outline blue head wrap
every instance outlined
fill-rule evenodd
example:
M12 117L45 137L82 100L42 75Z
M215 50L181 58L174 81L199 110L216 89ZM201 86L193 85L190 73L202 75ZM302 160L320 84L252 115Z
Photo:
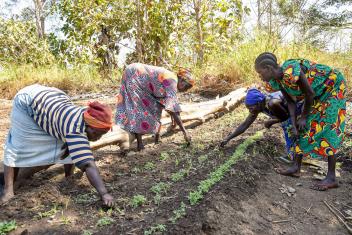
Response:
M245 104L251 106L251 105L255 105L259 103L260 103L265 100L266 96L257 89L256 88L252 88L248 90L245 100Z

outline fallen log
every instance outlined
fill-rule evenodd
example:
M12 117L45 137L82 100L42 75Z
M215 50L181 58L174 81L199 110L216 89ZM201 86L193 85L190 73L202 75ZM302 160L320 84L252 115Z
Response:
M215 117L219 113L226 113L232 111L239 103L245 96L246 92L246 88L241 88L234 91L223 97L208 101L196 103L188 104L181 104L182 113L181 114L181 118L184 123L193 122L189 125L186 125L186 127L193 127L197 125L201 124ZM129 149L130 145L135 139L134 135L133 135L117 126L114 126L112 131L107 133L99 140L91 143L91 147L93 150L101 148L108 145L116 144L123 150ZM164 128L171 124L171 120L167 112L163 112L161 120L162 128L167 130L162 133L163 134L173 131L171 128Z

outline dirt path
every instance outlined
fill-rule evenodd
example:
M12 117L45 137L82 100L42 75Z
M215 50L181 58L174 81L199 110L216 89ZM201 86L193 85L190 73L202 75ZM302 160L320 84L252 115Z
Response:
M94 152L102 175L110 190L117 200L117 207L112 210L102 210L96 194L90 187L86 177L76 170L74 178L68 181L64 179L61 168L38 174L17 192L16 199L0 208L0 221L16 220L18 227L13 234L19 234L24 231L33 234L159 234L312 234L348 234L345 229L323 204L323 199L331 202L340 209L345 210L352 205L352 172L341 170L340 188L324 192L317 192L308 188L312 183L313 171L304 165L305 171L300 179L295 179L278 175L273 170L278 164L274 158L284 153L282 133L279 127L264 131L264 137L258 140L247 149L242 159L225 174L223 179L213 186L196 205L191 205L189 199L190 193L196 190L201 181L207 179L210 173L218 169L230 159L239 145L262 128L263 117L246 133L231 142L222 150L217 147L219 140L246 116L247 112L243 106L236 111L191 130L193 145L188 148L184 146L183 138L180 133L164 138L162 143L156 146L149 144L143 153L131 153L124 158L114 146L104 148ZM7 115L10 105L1 107L1 124L0 140L2 145L8 126ZM295 193L291 197L279 191L283 184L295 188ZM351 138L347 137L343 149L346 154L351 154Z

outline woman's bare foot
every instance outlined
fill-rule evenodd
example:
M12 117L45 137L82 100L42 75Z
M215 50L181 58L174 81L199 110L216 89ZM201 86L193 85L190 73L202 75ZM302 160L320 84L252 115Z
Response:
M310 188L314 190L321 191L325 191L329 189L336 188L338 187L338 183L336 181L334 177L330 177L328 175L325 179L318 183L311 186Z
M6 192L6 189L3 194L2 196L1 194L0 201L0 205L3 204L4 204L14 197L14 193L12 192Z
M287 169L278 168L274 170L277 172L277 173L282 175L289 176L297 178L301 177L300 176L300 170L297 166L293 166Z

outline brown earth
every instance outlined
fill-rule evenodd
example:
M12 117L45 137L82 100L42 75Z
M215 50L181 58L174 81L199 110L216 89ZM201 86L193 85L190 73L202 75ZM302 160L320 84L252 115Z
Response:
M273 168L279 165L275 158L284 154L282 132L279 126L264 131L264 136L249 147L243 157L204 197L198 205L192 206L187 198L190 192L196 189L199 183L233 154L237 146L247 138L263 128L263 116L244 134L229 143L225 149L218 149L219 140L244 119L248 112L242 105L236 111L206 123L190 131L194 140L190 148L184 145L183 136L179 133L163 138L161 144L155 146L149 143L143 153L132 152L124 157L115 146L106 147L94 152L102 175L116 201L116 207L112 210L102 209L97 196L90 186L85 176L77 170L72 179L64 179L61 168L57 167L36 175L17 191L15 199L0 208L0 221L16 220L18 227L12 234L139 234L148 233L152 226L166 225L166 234L349 234L322 202L325 200L344 211L352 208L352 173L350 169L352 141L351 136L347 136L342 151L345 163L339 179L340 187L326 192L317 192L309 188L313 181L313 170L306 165L301 178L297 179L282 176L275 173ZM0 143L3 144L9 125L10 102L2 103L0 117ZM162 181L170 186L158 198L151 188ZM143 195L146 199L143 205L133 208L131 198L137 195ZM292 187L296 190L293 196L281 193L279 189L283 184ZM185 208L184 213L178 213L180 218L173 223L171 219L183 201ZM348 133L352 129L348 124Z

